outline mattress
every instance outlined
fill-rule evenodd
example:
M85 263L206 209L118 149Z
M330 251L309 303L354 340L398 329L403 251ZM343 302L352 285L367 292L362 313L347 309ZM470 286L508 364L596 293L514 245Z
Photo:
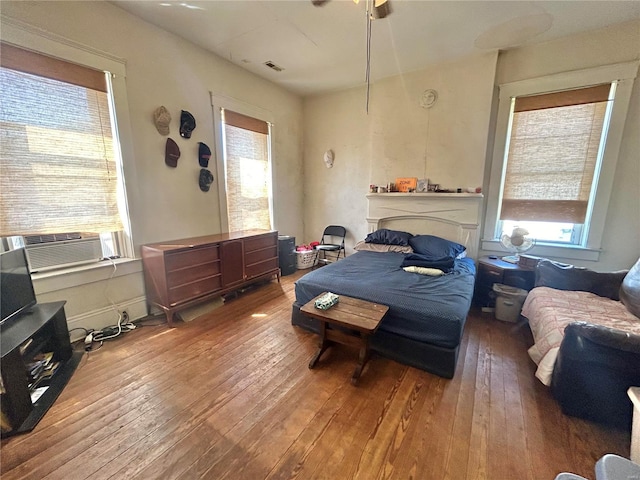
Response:
M360 251L341 260L310 272L299 279L295 285L296 303L301 306L325 291L379 303L389 306L389 310L378 329L416 341L453 349L459 345L463 329L472 300L475 278L475 265L472 259L465 258L457 260L451 273L437 277L405 272L400 266L406 254L389 252L385 253Z

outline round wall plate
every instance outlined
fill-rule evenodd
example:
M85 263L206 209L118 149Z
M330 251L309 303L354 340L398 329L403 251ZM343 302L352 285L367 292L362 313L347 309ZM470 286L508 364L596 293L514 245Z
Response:
M424 91L422 95L420 100L420 104L422 108L431 108L436 103L438 98L438 94L436 90L432 89L429 89Z

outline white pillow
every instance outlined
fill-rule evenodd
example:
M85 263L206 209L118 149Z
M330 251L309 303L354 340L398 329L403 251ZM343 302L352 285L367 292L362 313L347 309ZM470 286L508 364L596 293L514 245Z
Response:
M434 268L423 267L417 266L408 266L403 268L406 272L415 273L432 276L439 276L444 275L444 271Z

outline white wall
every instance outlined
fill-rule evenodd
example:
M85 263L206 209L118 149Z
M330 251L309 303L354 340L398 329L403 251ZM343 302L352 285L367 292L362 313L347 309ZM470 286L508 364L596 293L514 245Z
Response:
M473 56L425 70L379 81L372 85L369 114L365 110L365 87L308 98L304 101L305 241L317 240L325 226L331 224L344 225L349 231L347 242L348 250L367 234L366 213L366 195L370 184L385 185L399 177L427 178L445 188L482 187L497 53ZM430 110L420 107L421 94L429 88L438 91L438 102ZM330 148L336 153L333 169L327 169L322 160L324 152Z
M303 196L302 173L302 100L297 96L165 31L153 26L106 2L12 2L2 1L2 21L20 22L68 40L122 59L126 62L126 88L131 122L125 128L131 141L129 150L125 151L124 166L133 237L136 248L146 243L221 232L217 190L220 181L213 158L208 166L216 178L208 193L201 192L198 185L197 141L205 142L215 152L215 143L210 92L232 98L270 112L274 120L273 157L275 226L281 233L302 237ZM104 292L111 271L110 266L101 270L101 278L92 277L83 285L61 290L50 291L47 280L36 280L36 291L40 290L39 300L68 299L67 314L82 323L83 318L110 307ZM139 266L125 275L117 274L108 284L114 302L125 305L144 296L142 275ZM181 153L177 168L171 169L164 164L165 138L158 133L152 121L152 113L160 105L166 106L172 116L170 137L178 143ZM180 109L189 110L196 117L197 127L189 141L179 136Z

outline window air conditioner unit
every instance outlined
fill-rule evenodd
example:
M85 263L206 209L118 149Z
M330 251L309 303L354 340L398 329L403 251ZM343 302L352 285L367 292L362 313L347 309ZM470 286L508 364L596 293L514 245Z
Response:
M30 269L33 272L73 265L95 262L103 258L100 236L83 237L79 234L65 234L61 235L25 236L24 241Z

